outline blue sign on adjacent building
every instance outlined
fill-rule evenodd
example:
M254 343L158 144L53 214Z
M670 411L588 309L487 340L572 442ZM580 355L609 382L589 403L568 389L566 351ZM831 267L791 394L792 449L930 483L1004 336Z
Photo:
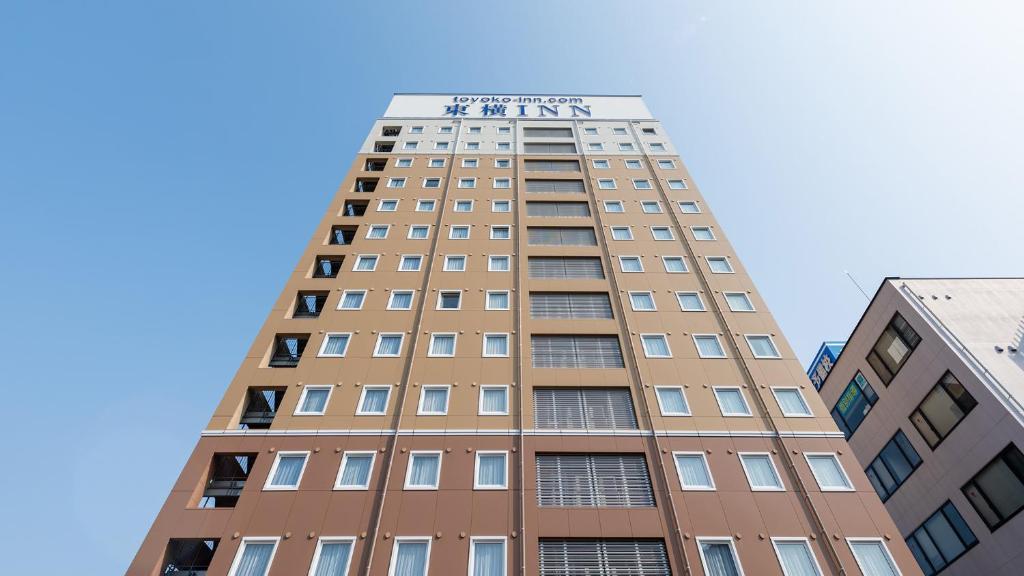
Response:
M846 343L845 341L834 341L830 342L824 342L818 352L807 371L807 375L815 386L816 390L820 390L825 379L837 360Z

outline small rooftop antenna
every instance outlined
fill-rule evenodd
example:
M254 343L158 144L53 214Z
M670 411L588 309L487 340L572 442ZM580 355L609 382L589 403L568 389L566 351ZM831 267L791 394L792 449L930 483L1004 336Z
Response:
M849 271L844 270L844 273L851 281L862 294L866 299L870 301L870 297L853 277Z

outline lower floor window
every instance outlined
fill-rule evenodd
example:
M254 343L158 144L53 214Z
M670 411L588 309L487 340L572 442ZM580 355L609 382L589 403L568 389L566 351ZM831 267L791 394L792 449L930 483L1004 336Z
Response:
M352 554L353 540L348 538L321 538L314 554L310 576L347 576Z
M278 542L277 538L244 538L229 571L229 576L267 576Z
M430 544L430 539L398 538L395 543L392 555L390 576L426 576L429 558Z
M743 573L736 553L735 546L731 538L716 539L706 538L698 538L698 545L702 563L708 576L739 576Z
M491 538L473 538L471 542L470 568L469 570L470 576L506 576L506 541L503 537L499 538Z

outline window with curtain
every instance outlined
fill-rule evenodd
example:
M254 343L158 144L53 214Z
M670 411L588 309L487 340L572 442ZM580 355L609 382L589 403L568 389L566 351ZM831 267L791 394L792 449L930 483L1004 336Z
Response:
M410 456L409 465L409 469L406 482L406 489L437 489L438 485L441 455L439 452L413 452Z
M915 350L921 339L917 333L899 313L895 313L891 320L867 355L866 359L883 383L887 386L904 365L911 353Z
M430 544L429 540L396 539L395 546L392 558L392 568L389 576L427 576L427 561Z
M476 476L474 486L475 489L507 489L507 453L503 452L486 452L478 451L476 457Z
M847 439L851 438L864 420L874 404L878 401L878 396L862 373L858 371L848 385L832 410L831 415Z
M464 256L445 256L444 269L446 271L465 271L466 260Z
M922 459L902 430L898 431L882 449L878 455L865 470L867 477L884 503L891 496L922 463Z
M485 415L502 415L508 413L508 388L504 386L481 386L480 391L480 414Z
M308 386L304 388L298 413L309 414L322 414L325 410L331 388L329 387L320 387Z
M746 335L746 339L752 353L757 358L779 358L780 354L770 336L764 335Z
M486 308L490 310L505 310L509 309L509 293L505 291L495 291L487 293L487 301Z
M401 346L403 338L402 334L380 334L378 340L375 352L375 356L387 356L394 357L400 355Z
M651 231L653 239L657 241L666 241L675 239L673 233L670 228L666 227L652 227Z
M293 489L297 488L307 459L308 454L304 453L291 453L279 452L265 489Z
M676 294L679 305L682 311L704 311L705 309L704 305L698 293L696 292L677 292Z
M740 388L736 387L714 387L713 390L723 416L751 416L750 410Z
M741 576L741 570L731 540L708 540L698 539L700 554L707 576Z
M420 270L422 260L422 256L404 256L401 258L400 271L416 271Z
M361 414L382 415L386 412L387 404L390 392L390 387L364 387L360 404L359 413Z
M456 344L456 334L432 334L430 343L429 356L446 357L454 356Z
M640 258L635 256L621 256L619 259L621 271L625 273L636 273L643 272L643 267Z
M509 256L489 256L488 265L488 270L498 272L506 272L510 270L510 260Z
M408 239L424 239L428 238L429 232L429 227L420 225L410 227L410 230L408 234Z
M785 490L769 453L760 454L748 454L738 454L752 491L778 491Z
M960 489L964 494L989 528L994 531L1003 525L1024 508L1024 455L1014 444L1010 444L985 466Z
M674 457L677 471L682 489L687 490L714 490L715 488L706 458L704 453L694 452L696 453L676 453Z
M699 355L702 358L726 358L725 352L717 336L715 335L694 335L693 339Z
M327 539L321 539L315 552L312 576L347 576L353 543L347 540L343 541Z
M449 391L448 386L423 386L421 389L420 414L446 414L448 405Z
M472 542L471 563L471 576L506 576L506 545L504 539L480 539L474 538Z
M800 391L799 388L780 388L772 388L773 394L784 416L790 417L799 416L811 416L812 413Z
M350 310L357 310L361 309L364 301L365 295L365 291L346 291L343 295L340 304L339 309Z
M925 575L932 576L954 562L979 542L976 537L953 504L949 500L906 538L906 542Z
M638 425L630 393L627 388L602 387L598 388L575 388L565 387L549 388L535 387L533 391L534 424L537 429L566 429L637 430Z
M498 240L505 240L510 239L510 226L492 226L490 231L490 235L491 239Z
M343 457L341 465L341 470L336 483L336 488L355 489L367 489L369 484L372 469L375 456L375 452L346 452Z
M820 488L824 491L847 491L854 489L842 466L835 454L805 454L805 457Z
M684 258L676 256L667 256L662 258L663 264L667 273L684 273L688 271Z
M931 448L935 449L977 405L977 401L973 397L952 373L947 371L910 415L910 420Z
M708 265L712 273L732 273L733 271L732 267L728 260L724 257L707 257Z
M562 539L540 538L539 543L539 576L672 576L664 542L659 539Z
M406 310L411 309L413 293L409 291L393 291L391 294L388 308L395 310Z
M690 411L682 387L656 387L655 391L661 413L668 416L690 416Z
M633 235L630 227L626 226L616 227L614 226L610 228L612 240L619 241L628 241L633 240Z
M740 292L725 292L724 295L726 301L731 311L736 312L750 312L755 310L747 294Z
M454 226L450 228L449 239L468 239L470 236L470 228L467 226Z
M367 239L385 239L387 236L389 227L386 225L372 225L369 230L367 234Z
M568 507L647 507L656 504L645 458L642 454L542 454L536 456L537 501L539 506Z
M671 352L665 335L657 334L652 335L641 335L641 340L646 357L651 358L667 358L671 357Z
M784 576L821 576L821 572L809 543L805 540L790 540L773 540L773 544L783 571Z
M377 256L370 256L362 255L358 257L356 268L357 271L371 271L375 270L378 258Z
M276 545L276 541L265 541L244 539L229 576L265 576L269 570L270 564Z
M881 540L850 540L849 544L852 552L862 572L869 576L899 576L899 572L889 552Z
M631 306L634 311L656 311L656 307L654 298L651 292L630 292L629 295Z
M505 357L509 355L508 334L484 334L484 356Z
M348 334L328 334L325 338L322 350L320 356L332 356L337 357L344 356L345 354L350 337Z

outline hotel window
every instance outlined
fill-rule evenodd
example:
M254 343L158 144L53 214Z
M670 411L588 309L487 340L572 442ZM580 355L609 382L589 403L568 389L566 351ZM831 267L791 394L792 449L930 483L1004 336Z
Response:
M457 240L460 239L470 239L470 226L466 225L460 225L458 226L451 226L449 230L449 239Z
M736 553L735 546L731 538L697 538L700 557L707 576L742 576L743 572Z
M504 451L477 451L476 456L474 480L474 490L503 490L508 488L507 475L507 463L508 453Z
M604 201L605 213L623 213L625 212L623 204L621 201Z
M655 392L660 411L663 416L689 416L691 415L683 388L676 386L671 387L665 386L655 386Z
M504 537L471 537L469 576L507 576L506 541Z
M380 333L375 346L373 357L396 357L400 356L403 339L404 335L400 333Z
M907 359L920 342L921 338L899 313L895 313L867 356L867 360L882 382L887 386L903 366Z
M661 143L654 142L656 143L650 143L650 148L652 152L665 152L665 146ZM659 166L666 167L661 165L663 161L659 161ZM672 161L667 161L670 163Z
M719 340L717 335L711 334L694 334L693 339L700 358L725 358L726 354Z
M492 200L492 212L499 213L506 213L511 211L511 202L508 200Z
M340 310L361 310L365 300L366 290L345 290L342 294L337 309Z
M294 413L294 415L323 415L326 409L333 386L328 385L322 386L304 386Z
M404 188L406 183L406 178L402 177L400 178L394 177L389 179L387 185L388 188Z
M403 143L402 149L408 151L416 150L418 147L418 141L407 141Z
M667 273L686 273L688 270L684 258L680 256L666 256L662 258L664 267Z
M442 126L438 128L438 133L443 134L452 134L453 132L453 127L451 126Z
M809 417L813 416L811 411L799 388L795 387L772 387L771 390L780 409L785 417Z
M776 358L781 358L780 354L770 335L744 335L748 345L754 357L759 359Z
M624 162L627 169L641 169L642 165L640 160L634 160L625 160Z
M314 576L345 576L349 570L352 549L354 545L354 538L323 537L318 541L309 575Z
M308 451L294 451L288 452L282 451L277 453L275 460L268 475L264 490L297 490L301 480L309 453Z
M588 143L588 150L593 151L602 151L603 149L603 144L601 143Z
M669 227L653 226L650 228L652 235L653 239L657 241L667 241L674 240L674 235Z
M465 142L465 150L470 151L476 151L480 149L480 143L475 141L473 142ZM466 160L463 161L463 167L476 167L476 158L472 160L473 166L466 166Z
M835 453L805 453L804 456L819 486L822 491L853 491L854 488L837 457Z
M435 209L436 202L435 200L418 200L416 208L416 212L431 212Z
M639 273L644 271L640 257L636 256L620 256L619 259L621 271L625 273Z
M454 204L454 211L462 213L472 212L473 208L473 200L456 200Z
M480 134L482 131L482 127L478 126L468 127L468 133L471 134Z
M632 181L634 189L641 190L648 190L652 189L650 181L646 179L633 179Z
M691 227L691 231L695 239L699 241L712 241L716 239L714 234L710 227Z
M978 404L973 397L952 373L947 371L910 415L910 420L933 451Z
M656 201L645 201L641 203L643 213L654 214L658 214L662 213L662 211L660 203Z
M631 230L631 228L627 226L621 227L611 227L611 235L613 240L620 241L626 241L633 240L633 236Z
M705 311L705 306L698 292L676 292L676 295L681 311L694 311L698 312Z
M820 567L807 539L803 538L772 538L772 543L783 572L784 576L822 576Z
M646 128L642 128L642 133L646 135L652 135L656 134L655 130L654 128L644 127Z
M462 168L477 168L479 163L478 159L474 158L470 159L471 158L467 158L462 160Z
M607 430L637 430L638 425L629 390L625 388L584 388L559 387L555 388L533 388L534 428L548 430L571 429L578 430L586 429Z
M476 178L460 178L458 182L458 188L476 188Z
M723 416L731 416L744 417L752 415L748 404L742 392L742 389L738 387L714 386L713 391L721 412Z
M434 150L440 150L438 151L448 150L449 148L449 142L447 141L439 141L434 143Z
M414 225L410 227L408 234L408 239L427 239L429 235L429 226L425 225Z
M361 392L356 415L385 415L391 390L390 386L383 386L364 386Z
M423 126L411 126L409 132L411 134L422 134L423 132Z
M773 460L769 453L742 453L738 454L749 485L752 491L783 491L784 487Z
M701 212L700 208L696 202L679 202L678 204L681 213L688 214L697 214Z
M388 572L389 576L427 576L428 564L431 543L430 538L400 538L395 538L395 544L392 552L391 567Z
M510 178L495 178L493 181L493 189L511 189L511 182Z
M490 239L495 240L505 240L510 239L510 226L492 226L490 230Z
M407 168L413 166L413 158L397 158L395 164L395 168Z
M724 292L724 297L731 311L736 312L750 312L754 311L753 304L745 292Z
M847 540L858 566L865 575L874 576L897 576L901 574L896 564L884 543L881 539L855 538L848 538Z
M592 165L594 169L609 169L610 165L609 160L605 159L596 159L592 161Z
M665 334L641 334L640 337L646 358L671 358L672 354Z
M587 135L597 135L598 133L598 128L591 127L588 127L584 128L584 134Z
M483 337L483 348L482 353L483 357L509 357L509 337L507 333L485 333Z
M244 537L228 572L228 576L266 576L276 551L278 538L254 538Z
M497 128L497 133L500 134L510 134L511 132L511 128L507 126L502 126Z
M678 179L668 179L668 185L669 189L676 190L684 190L688 188L684 180ZM684 205L693 205L694 210L696 208L695 204L691 202L681 202L680 206L683 210L684 213L691 213L686 211L690 209L690 206L683 208L683 204ZM699 210L695 210L692 213L700 212Z
M487 292L485 310L509 310L509 291L489 291Z
M991 531L997 530L1024 508L1024 455L1015 445L1010 444L1003 451L987 464L969 481L961 489L964 494Z
M618 150L621 151L634 151L635 149L634 145L631 143L619 143L618 146Z
M404 489L409 490L438 490L441 461L441 451L411 451L410 455L408 469Z
M440 178L425 178L423 181L423 188L428 189L435 189L440 188Z
M681 488L687 490L714 491L715 487L706 457L705 452L674 452L673 454L677 473Z
M324 339L320 350L318 354L319 357L344 357L351 337L351 333L327 333Z
M662 169L674 169L675 167L673 160L658 160L658 167ZM652 151L654 148L655 144L652 144Z
M598 179L598 185L599 189L609 190L610 189L616 189L616 184L614 179Z
M729 273L734 273L731 263L724 257L715 257L709 256L705 258L712 273L720 274Z
M481 385L480 388L478 413L481 415L508 415L508 386L504 385Z
M906 542L925 575L932 576L947 567L979 542L976 537L955 507L949 500L906 538Z
M613 134L616 135L626 135L627 133L626 129L621 127L617 127L613 128Z
M501 151L507 151L511 150L511 143L509 142L497 142L496 145L496 150Z
M651 292L629 292L629 297L632 309L635 311L656 311L656 305L653 296Z
M410 310L412 306L413 296L413 291L401 290L396 290L391 292L391 293L387 307L388 310Z
M832 417L848 439L854 434L864 420L874 404L878 401L877 395L862 373L858 371L839 398L831 413Z
M368 229L366 236L367 239L386 239L388 234L389 229L389 225L371 225Z
M432 333L428 350L428 357L452 357L455 355L457 334L453 333Z
M531 359L533 368L625 368L618 337L614 335L531 335Z
M922 459L902 430L898 430L865 470L867 477L883 502L889 499L907 479L922 464Z
M358 255L352 271L375 271L379 259L379 255Z
M436 309L439 310L459 310L461 307L461 290L441 290L438 294Z
M447 385L423 385L421 389L417 415L446 415L448 410L449 396L450 387ZM452 353L454 353L454 337L451 341L452 347Z
M537 504L541 507L650 507L656 504L645 457L641 454L586 454L538 453L535 458L537 481ZM620 574L639 574L632 570Z
M431 158L428 163L428 167L433 168L443 168L445 165L445 158Z
M466 270L466 256L462 255L454 256L456 255L449 255L444 258L443 271L461 272Z
M511 167L511 159L494 159L494 167L500 169L506 169Z
M372 451L352 451L344 453L334 488L338 490L368 490L376 453Z
M497 256L488 256L488 272L508 272L510 269L510 257L506 255L501 255Z
M377 211L382 212L392 212L396 211L400 200L394 199L379 200Z

